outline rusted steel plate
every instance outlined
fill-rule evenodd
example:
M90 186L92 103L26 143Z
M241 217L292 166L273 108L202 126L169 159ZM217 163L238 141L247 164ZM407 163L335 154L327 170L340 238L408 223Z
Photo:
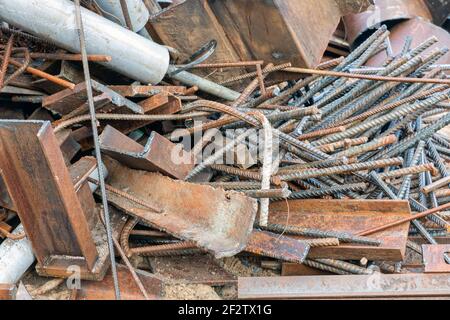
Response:
M271 204L269 218L270 223L285 225L287 220L289 225L294 226L324 230L342 231L355 234L367 228L381 225L407 217L411 214L407 201L366 200L296 200L289 202L289 210L285 202L280 201ZM402 261L405 254L409 223L402 225L371 235L370 237L381 241L381 246L365 246L347 243L343 243L339 246L331 247L319 247L311 248L308 257L312 259L317 258L348 259L354 259L358 260L364 257L371 260Z
M59 78L73 83L78 84L85 80L84 75L81 68L76 67L75 63L67 61L53 61L48 68L40 69L48 73L55 74ZM61 87L58 85L48 80L44 79L39 79L35 81L34 80L33 85L41 89L50 94L53 94L61 91Z
M355 47L358 44L364 40L364 32L375 31L375 28L382 24L387 23L391 25L410 18L419 17L429 21L433 18L424 0L374 0L375 6L373 6L366 11L358 14L351 14L344 17L343 19L347 36L347 41Z
M117 189L125 190L136 197L156 204L163 209L163 213L155 213L128 200L109 193L109 199L112 204L131 215L136 216L154 227L184 240L194 241L200 247L210 251L218 258L235 255L244 249L253 227L257 209L257 201L236 192L229 192L211 187L173 180L158 173L152 173L130 169L110 158L106 157L105 161L109 174L108 183Z
M323 0L319 1L313 0L270 0L266 1L254 0L210 0L209 2L214 12L241 59L245 61L252 60L256 57L266 62L281 63L291 62L294 66L315 68L320 62L332 36L338 25L342 15L353 11L359 12L368 6L369 1L357 1L361 5L351 6L349 1Z
M219 286L237 282L237 278L219 266L215 259L209 255L196 255L194 256L155 257L149 258L150 264L154 273L168 280L192 284L203 284L213 286Z
M42 102L42 106L48 109L61 115L65 115L69 113L86 102L87 98L86 90L86 86L85 81L77 85L73 90L69 89L62 90L52 95L45 97ZM100 93L94 90L94 95L99 95Z
M48 259L45 265L36 264L36 269L37 273L42 276L47 277L67 278L73 276L74 268L76 266L80 267L80 279L92 281L102 281L110 266L110 261L107 238L104 225L99 219L97 219L98 223L90 230L99 254L97 262L93 269L91 270L85 267L84 260L79 258L73 259L69 256L53 255ZM112 234L117 240L126 222L126 217L113 207L110 207L110 222L112 230Z
M0 284L0 300L15 300L16 298L17 288L15 285L11 284Z
M285 262L286 263L282 263L281 275L284 276L301 276L322 275L335 275L332 273L313 268L302 264Z
M145 146L145 147L115 129L111 126L107 126L100 137L101 151L131 168L153 172L159 172L170 177L183 180L194 167L193 157L188 153L183 151L184 155L177 151L178 146L156 132L152 132Z
M109 272L102 281L98 282L94 281L81 281L81 289L77 290L74 298L77 300L115 300L115 296L113 280L111 272ZM146 300L136 283L127 267L122 265L118 265L117 269L120 291L122 300ZM153 300L160 299L162 295L163 283L157 276L141 270L135 270L137 274L148 294L150 299Z
M88 223L90 230L93 230L100 221L98 211L92 193L90 186L90 183L87 182L87 178L97 169L97 163L95 157L84 157L69 167L69 172L76 192L81 205L83 209L84 214Z
M83 82L76 85L75 89L66 89L47 97L43 98L42 106L52 111L62 115L66 115L85 103L87 100L86 83ZM103 94L108 95L114 108L120 107L124 107L136 113L143 114L143 109L137 104L127 99L105 86L93 80L92 81L93 91L95 96Z
M154 95L161 94L175 94L184 95L186 91L186 87L182 86L155 86L133 85L128 86L122 85L117 85L113 86L109 86L110 89L125 97L150 97Z
M180 62L185 61L197 50L213 39L217 41L217 47L214 54L208 60L210 63L233 62L240 60L232 42L227 37L222 27L213 13L207 0L181 0L150 18L148 26L153 39L160 39L162 43L175 48L181 52ZM216 72L210 75L211 81L222 81L234 76L243 74L243 70L239 68L223 69L224 72ZM212 69L199 69L194 72L200 75L205 76L211 73ZM190 30L189 37L179 36L187 32L185 30Z
M442 244L438 245L423 245L422 247L423 261L425 265L425 273L450 273L450 265L444 259L444 253L450 255L450 245L446 244Z
M72 130L68 129L60 132L61 133L56 134L60 147L62 153L65 161L66 165L70 165L71 160L72 160L77 153L81 150L81 146L80 145L74 138L72 132Z
M259 255L265 256L291 262L302 263L306 258L310 249L310 245L305 242L265 231L254 230L246 247L245 251Z
M391 30L390 38L394 54L396 55L400 53L405 43L405 37L409 35L412 36L412 41L411 48L416 47L423 42L433 36L437 37L439 41L424 52L425 55L438 48L450 47L450 34L445 30L437 26L432 23L419 18L415 18L400 23L393 28ZM379 66L384 62L387 57L385 50L371 58L366 64L370 66ZM437 64L446 64L450 63L450 53L449 52L435 63Z
M238 299L343 299L386 298L437 297L450 297L450 278L448 274L383 274L377 273L373 275L355 275L321 276L282 277L250 278L239 278L238 283Z

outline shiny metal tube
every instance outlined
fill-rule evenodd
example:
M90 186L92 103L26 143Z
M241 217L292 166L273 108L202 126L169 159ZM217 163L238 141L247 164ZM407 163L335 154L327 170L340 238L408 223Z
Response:
M203 78L188 72L184 71L172 76L172 78L181 82L186 85L193 86L197 86L200 90L220 98L231 101L235 101L240 95L239 93L216 83ZM169 68L169 73L177 70L177 68L171 65Z
M141 36L82 7L82 15L86 36L87 54L102 54L111 56L113 61L103 64L119 73L146 84L148 83L155 84L161 81L166 74L169 63L169 54L166 48L146 39ZM75 16L75 8L73 3L68 0L0 0L0 20L4 21L25 31L49 41L60 47L72 52L80 53Z
M132 22L132 29L134 32L138 32L144 28L149 19L150 14L143 1L141 0L126 0L127 6L128 11ZM96 0L97 5L105 12L104 17L116 23L118 23L125 27L126 27L126 21L121 6L120 1L116 0Z
M0 246L0 283L6 283L15 284L23 275L35 260L30 241L26 238L19 240L6 239ZM16 235L21 234L24 230L22 225L20 225L14 230L13 234Z

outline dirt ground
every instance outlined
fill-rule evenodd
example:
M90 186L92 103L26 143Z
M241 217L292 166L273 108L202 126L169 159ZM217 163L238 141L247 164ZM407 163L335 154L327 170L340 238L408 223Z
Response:
M173 281L168 278L164 282L161 299L174 300L226 300L237 299L237 283L214 287L209 285L184 283L179 281ZM32 267L29 272L22 278L22 282L27 292L35 300L70 300L73 292L67 288L65 279L52 279L39 276ZM278 275L278 273L260 268L260 259L247 257L231 257L222 259L217 261L222 268L236 277L265 276L273 276ZM146 271L151 271L149 266L145 264L145 260L139 259L133 263Z

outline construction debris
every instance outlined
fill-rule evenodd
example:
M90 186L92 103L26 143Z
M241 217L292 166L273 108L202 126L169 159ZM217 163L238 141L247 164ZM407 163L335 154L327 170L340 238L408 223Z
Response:
M0 257L0 299L141 300L177 299L335 299L450 298L450 78L450 37L445 21L450 12L441 1L301 0L200 0L160 1L0 0Z

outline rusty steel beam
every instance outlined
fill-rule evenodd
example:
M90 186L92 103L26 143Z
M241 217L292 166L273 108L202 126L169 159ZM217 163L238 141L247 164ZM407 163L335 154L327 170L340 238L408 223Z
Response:
M185 157L180 157L179 153L176 149L176 145L156 132L152 132L145 146L141 145L112 127L107 125L100 137L101 150L106 154L126 165L130 168L152 172L159 172L170 177L183 180L194 167L193 157L187 152Z
M42 106L52 111L62 115L70 114L76 108L84 104L87 99L87 93L86 82L78 83L73 90L69 89L65 89L50 96L45 97L42 102ZM105 94L109 97L114 108L123 107L135 113L140 114L144 114L143 108L137 104L127 99L105 86L93 80L92 81L93 90L95 95Z
M254 230L251 235L249 242L247 244L245 251L259 255L296 263L302 263L306 258L310 250L310 246L307 242L298 240L288 237L264 231Z
M113 187L120 190L126 189L128 193L136 197L156 204L163 209L163 213L157 213L150 210L116 194L109 193L109 199L110 203L131 215L139 218L146 223L183 240L192 241L199 247L211 252L218 258L235 255L244 249L252 231L257 209L257 204L255 200L236 192L229 192L207 186L194 184L186 182L173 180L160 174L140 171L127 168L111 158L105 158L105 164L109 173L108 183Z
M102 253L98 245L99 241L93 237L95 226L90 226L87 218L95 209L95 203L91 193L85 193L81 196L75 192L72 179L66 166L55 136L49 122L35 121L12 121L1 120L0 125L0 150L5 156L0 158L0 166L4 183L12 200L32 246L38 262L37 269L41 275L63 277L68 276L73 272L67 269L70 265L79 265L82 277L99 279L103 277L107 266ZM100 229L97 236L102 234Z
M448 274L383 274L377 273L372 275L307 276L281 277L239 278L238 285L238 295L239 299L365 299L386 298L393 299L433 297L441 298L443 297L450 298L450 278Z

